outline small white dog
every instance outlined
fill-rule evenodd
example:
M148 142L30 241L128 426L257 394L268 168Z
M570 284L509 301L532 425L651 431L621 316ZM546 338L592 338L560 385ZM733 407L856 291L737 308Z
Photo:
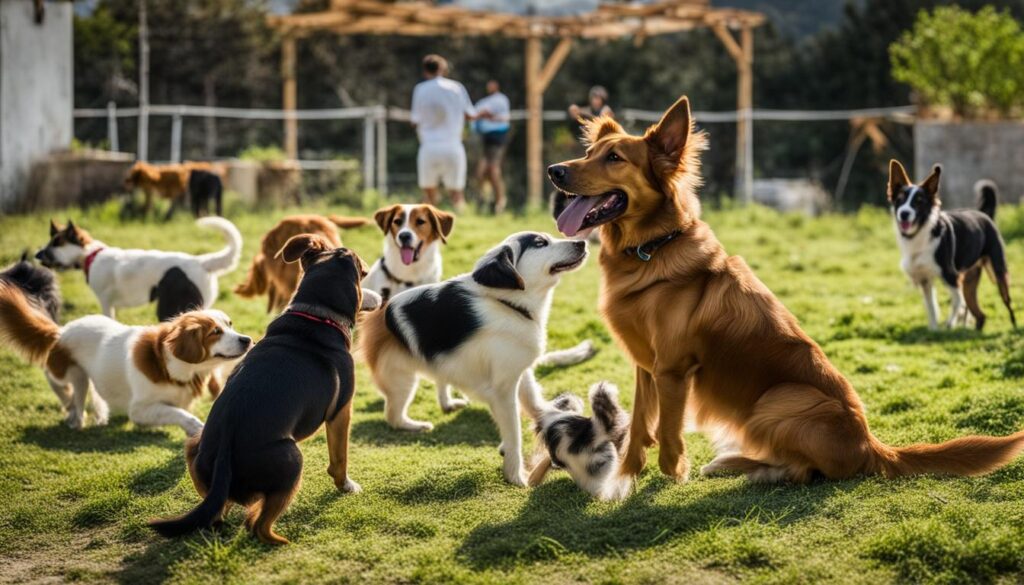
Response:
M520 405L535 419L545 404L532 370L536 360L545 352L546 326L554 289L563 273L579 269L587 255L586 242L556 239L541 233L525 232L514 234L480 260L472 273L458 276L442 283L418 287L393 297L384 310L366 314L361 321L360 348L369 365L376 384L386 399L386 418L392 427L414 431L432 429L431 423L410 420L406 412L416 390L419 373L434 379L442 409L451 410L450 384L486 402L500 431L504 458L504 476L511 484L526 485L523 468Z
M114 319L115 309L139 306L150 303L153 290L170 269L179 268L198 289L203 299L203 308L211 308L218 294L218 276L236 268L241 254L242 238L236 227L228 220L218 217L207 217L197 220L197 226L213 228L223 233L228 245L220 251L197 256L183 253L110 247L91 237L89 233L69 222L63 229L50 220L50 242L35 255L46 266L59 269L82 268L87 282L101 305L102 314Z
M440 246L445 243L453 228L455 217L428 204L414 205L397 204L377 210L373 218L384 234L383 254L371 267L367 276L363 281L363 287L377 292L385 300L401 292L417 286L440 282L442 275L442 263Z
M96 315L79 318L61 328L28 302L23 293L15 287L0 284L0 338L33 362L42 364L48 381L67 412L66 423L73 428L84 427L86 400L90 396L96 425L106 424L110 413L126 414L133 423L146 426L178 425L191 437L202 429L203 423L188 411L192 402L205 388L214 369L243 356L252 345L252 339L233 330L229 318L222 311L213 310L189 312L161 325L144 327L123 325L107 317Z

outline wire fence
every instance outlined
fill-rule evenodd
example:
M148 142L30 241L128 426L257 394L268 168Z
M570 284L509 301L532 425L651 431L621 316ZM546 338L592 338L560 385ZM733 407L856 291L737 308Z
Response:
M406 109L379 105L359 107L287 111L277 109L212 107L188 105L151 105L147 108L121 107L111 103L105 108L75 108L76 137L86 142L99 143L111 151L138 151L139 140L145 141L152 162L178 162L188 159L222 159L235 157L250 145L282 145L284 120L293 119L301 123L299 165L308 171L358 168L362 187L385 194L391 189L415 188L415 138ZM829 123L832 134L849 133L849 121L860 119L879 119L906 125L914 121L914 106L846 110L792 110L752 109L748 114L755 123L754 149L760 160L755 161L762 176L780 173L796 174L806 169L787 170L771 162L771 136L788 123ZM566 110L544 110L546 160L560 160L579 151ZM694 117L701 126L721 127L716 133L719 147L711 164L728 172L734 153L729 152L729 125L735 125L744 111L694 111ZM511 193L520 181L525 185L525 169L518 152L524 145L516 139L517 127L529 115L524 109L511 112L513 128L508 175ZM660 111L620 108L616 117L630 130L659 120ZM850 167L851 155L840 146L832 166ZM156 119L146 126L149 134L138 135L140 118ZM731 182L710 175L712 185L721 190ZM186 131L186 121L203 120L203 125L189 124Z

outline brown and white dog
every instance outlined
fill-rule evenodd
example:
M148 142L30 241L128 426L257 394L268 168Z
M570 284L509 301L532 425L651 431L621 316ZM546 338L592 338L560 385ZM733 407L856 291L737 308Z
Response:
M350 228L364 225L369 222L366 218L344 217L332 215L324 216L308 214L290 216L283 219L264 235L261 241L259 250L253 260L246 280L234 289L235 293L246 298L264 294L268 295L267 313L279 312L287 305L299 282L301 275L300 266L296 263L286 263L278 254L288 240L297 235L308 234L324 236L335 249L342 246L337 228Z
M707 224L700 220L700 204L695 191L700 181L699 153L707 145L704 133L694 131L687 98L679 99L644 136L630 136L613 120L603 116L587 123L587 156L548 167L552 183L570 196L570 203L558 219L559 230L570 236L600 226L602 280L599 306L618 342L636 365L636 391L627 449L620 471L627 476L637 475L646 463L646 447L660 443L659 464L664 474L684 481L690 472L682 432L685 414L692 414L700 427L725 434L730 446L701 470L703 474L742 473L754 480L806 482L817 474L834 480L867 473L891 477L927 473L974 475L989 472L1007 463L1024 449L1024 431L1007 437L970 436L941 443L891 448L871 434L860 398L846 378L830 363L819 346L802 331L796 319L754 274L742 258L728 255Z
M417 286L439 282L442 276L442 263L440 245L445 244L454 226L455 217L428 204L410 205L397 204L377 210L373 217L385 236L382 256L373 264L363 286L378 293L385 300L405 290Z
M130 192L141 188L145 196L143 214L147 215L151 211L154 195L172 202L166 217L171 218L176 207L181 205L186 194L189 190L192 171L196 170L215 175L219 179L224 173L224 169L221 165L203 162L189 161L178 164L156 165L150 164L143 161L138 161L131 167L124 180L124 188Z
M134 424L150 426L178 425L191 437L202 429L203 423L189 412L190 405L206 386L212 371L223 364L240 358L252 345L252 339L233 331L229 317L219 310L187 312L170 322L148 327L127 326L107 317L96 315L79 318L60 328L28 300L19 288L0 284L0 339L31 361L43 365L47 380L67 413L66 422L72 428L84 427L86 402L90 394L95 425L106 425L110 412L126 414Z

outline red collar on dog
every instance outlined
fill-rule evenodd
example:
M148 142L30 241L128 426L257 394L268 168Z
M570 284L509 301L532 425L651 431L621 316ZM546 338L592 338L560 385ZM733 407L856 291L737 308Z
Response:
M290 310L285 313L333 327L347 337L349 336L347 328L341 324L331 319L321 317L305 312L293 310Z
M85 277L87 284L89 280L89 275L91 266L95 259L97 255L106 248L100 247L93 251L88 254L85 258L83 264L83 270Z

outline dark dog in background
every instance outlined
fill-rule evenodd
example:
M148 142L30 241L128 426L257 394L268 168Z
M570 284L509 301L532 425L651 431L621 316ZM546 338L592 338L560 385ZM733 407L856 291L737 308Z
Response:
M1009 279L1004 242L994 222L998 196L993 181L979 181L975 187L979 209L942 210L939 189L942 167L936 164L929 175L918 184L911 182L903 166L897 160L891 160L887 193L901 253L901 269L922 292L930 329L938 328L938 306L932 283L937 277L947 286L951 300L951 307L946 326L966 325L968 310L974 319L976 328L981 331L987 319L978 302L977 290L983 269L987 269L995 282L1015 328L1016 323L1009 292Z
M215 209L215 215L223 216L222 201L223 184L219 175L210 171L198 169L193 169L190 174L188 184L188 189L192 211L196 218L208 215L210 202L213 201Z
M196 490L204 499L196 508L181 518L151 522L151 526L163 536L177 536L214 525L233 502L248 507L246 526L265 544L284 544L289 541L273 532L273 523L285 511L299 487L303 456L296 443L312 435L326 422L330 473L339 491L356 492L361 488L347 476L347 453L354 387L354 366L351 354L351 329L358 311L376 308L381 297L359 287L367 268L361 259L346 248L336 248L323 236L305 234L291 238L280 251L286 262L301 262L304 274L290 305L269 325L265 337L253 348L229 379L223 393L214 404L202 433L185 444L187 465Z
M54 323L59 323L60 311L62 301L59 288L55 274L51 270L35 264L31 261L29 251L25 251L20 260L0 271L0 283L5 283L20 289L28 301L36 308L47 314Z
M157 301L157 317L162 322L172 320L179 314L204 308L204 302L202 294L198 288L178 266L169 269L157 284L150 291L150 301Z
M538 418L535 426L540 454L529 477L529 486L539 485L552 467L565 469L579 486L593 496L603 500L615 500L623 498L631 487L631 480L618 474L620 453L629 427L629 414L618 405L618 388L607 382L599 382L590 389L589 398L593 414L590 418L583 416L583 403L576 395L562 394L551 401Z

